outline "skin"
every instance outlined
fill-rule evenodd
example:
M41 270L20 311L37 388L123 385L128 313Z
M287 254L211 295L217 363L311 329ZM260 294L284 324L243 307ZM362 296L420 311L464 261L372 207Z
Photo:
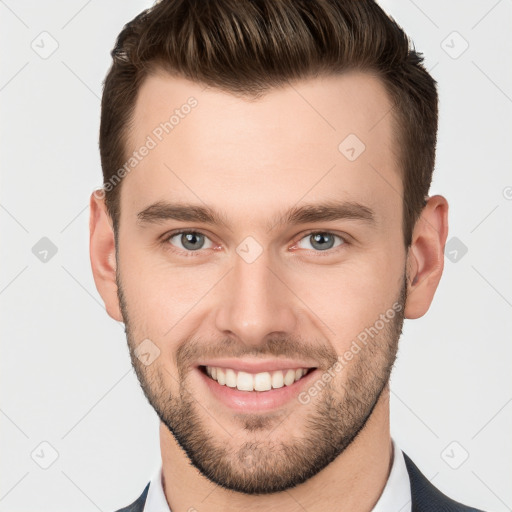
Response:
M125 323L132 362L147 397L159 415L164 488L171 510L268 510L291 511L303 507L311 512L331 509L335 502L337 510L370 511L385 487L392 461L389 421L389 373L395 356L403 318L419 318L427 312L442 274L448 223L448 203L441 195L430 197L413 231L411 247L404 248L402 226L402 182L396 162L396 140L389 99L379 80L368 73L352 72L341 76L316 78L271 91L255 102L162 73L151 75L140 88L127 147L131 154L161 122L192 95L199 103L123 180L117 253L112 223L101 198L91 195L90 252L95 283L111 318ZM192 367L203 356L276 358L280 355L315 361L324 370L349 349L353 340L391 307L403 301L403 311L339 372L326 388L305 405L293 400L272 414L235 414L209 393ZM355 218L272 226L274 217L292 207L329 200L357 202L373 211L374 223ZM136 214L158 201L205 204L223 213L227 226L171 220L141 223ZM188 258L180 236L170 238L170 232L180 228L205 234L204 247ZM337 148L351 132L364 142L366 150L352 163ZM161 350L158 358L147 367L140 362L133 351L143 339L149 339ZM248 264L235 250L248 235L256 239L262 250L260 257ZM334 247L323 251L313 244L310 231L336 234ZM265 494L262 487L280 484L279 491ZM303 468L311 471L306 479L299 477Z

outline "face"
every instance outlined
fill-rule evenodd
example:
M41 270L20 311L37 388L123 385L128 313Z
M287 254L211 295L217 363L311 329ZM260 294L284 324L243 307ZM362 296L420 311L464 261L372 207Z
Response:
M389 111L391 106L381 83L369 74L351 73L342 76L310 80L270 92L260 99L251 101L163 74L151 75L140 90L127 152L138 151L138 162L123 179L117 248L117 287L133 365L148 400L195 467L214 483L243 493L259 494L286 490L312 477L339 456L366 424L388 380L396 354L406 299L406 257L402 228L402 184L396 161L394 129ZM235 386L256 385L258 390L238 390ZM175 113L172 126L164 124Z

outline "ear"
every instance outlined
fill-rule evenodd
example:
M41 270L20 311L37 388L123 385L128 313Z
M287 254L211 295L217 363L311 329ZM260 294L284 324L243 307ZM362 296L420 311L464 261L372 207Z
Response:
M413 319L421 317L428 311L441 277L444 266L444 251L448 230L448 201L442 196L436 195L429 198L413 230L412 239L407 258L408 292L405 309L405 318Z
M123 322L117 294L116 271L115 242L115 238L110 216L107 212L103 191L96 191L91 194L90 203L90 257L93 275L96 287L105 304L106 310L110 317L118 321Z

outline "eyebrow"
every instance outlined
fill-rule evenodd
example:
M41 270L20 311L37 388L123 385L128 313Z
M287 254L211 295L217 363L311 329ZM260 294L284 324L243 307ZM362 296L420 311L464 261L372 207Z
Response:
M176 203L170 203L163 201L159 201L149 206L137 214L137 218L140 224L153 223L159 223L168 220L173 220L187 222L199 222L214 225L219 225L227 227L228 223L226 218L211 207L199 205Z
M349 202L330 201L317 204L309 204L293 207L284 213L275 217L273 222L268 228L269 230L274 227L288 224L292 225L341 220L354 220L363 221L369 224L375 224L375 213L371 208L356 202Z
M353 201L344 202L334 201L329 201L316 204L308 204L300 206L295 206L286 211L275 216L267 226L268 231L277 226L302 224L341 220L353 220L362 221L369 224L375 224L375 213L371 208ZM159 201L149 206L137 214L139 224L161 223L167 220L173 220L187 222L198 222L213 225L218 225L228 228L229 223L225 215L208 206Z

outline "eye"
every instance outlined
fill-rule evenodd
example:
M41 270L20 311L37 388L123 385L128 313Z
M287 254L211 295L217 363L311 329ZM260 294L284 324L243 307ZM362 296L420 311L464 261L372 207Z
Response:
M184 250L186 252L194 252L199 250L212 248L213 244L204 234L194 231L181 231L169 235L165 238L165 242L173 245L177 244L178 249Z
M329 250L340 246L346 243L344 239L340 236L333 233L327 232L311 232L298 241L295 246L299 246L300 248L304 248L309 250L312 249L316 251L324 252ZM304 247L300 247L300 244L305 241L308 246ZM336 240L334 240L339 238L340 242L336 244Z

